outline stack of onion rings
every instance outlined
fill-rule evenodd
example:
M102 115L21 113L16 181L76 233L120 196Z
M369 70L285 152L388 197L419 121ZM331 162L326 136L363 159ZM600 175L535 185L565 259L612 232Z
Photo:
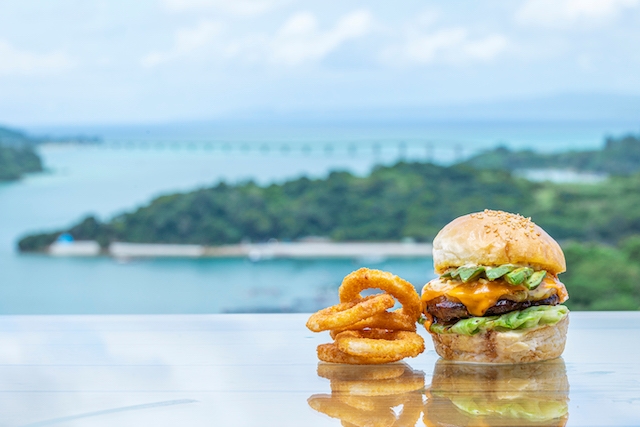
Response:
M319 359L326 362L350 364L383 364L397 361L407 357L414 357L424 351L424 339L416 333L416 323L421 315L421 300L412 284L388 272L361 268L345 277L339 289L340 303L314 313L307 322L307 327L314 332L329 331L335 342L318 346L317 353ZM362 298L361 292L370 288L380 289L386 292ZM393 311L386 311L394 306L396 299L403 307Z

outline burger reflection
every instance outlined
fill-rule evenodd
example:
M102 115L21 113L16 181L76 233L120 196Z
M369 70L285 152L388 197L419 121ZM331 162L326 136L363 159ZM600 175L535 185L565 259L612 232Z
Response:
M315 410L342 421L342 426L375 427L414 427L419 420L423 409L423 397L425 382L424 372L414 370L404 362L384 365L347 365L319 363L318 368L318 375L330 380L331 394L315 394L308 399L308 404Z
M550 361L528 364L504 365L464 364L439 360L436 364L431 385L427 392L427 396L423 418L424 424L429 427L474 426L564 426L568 418L569 385L563 359L556 359Z

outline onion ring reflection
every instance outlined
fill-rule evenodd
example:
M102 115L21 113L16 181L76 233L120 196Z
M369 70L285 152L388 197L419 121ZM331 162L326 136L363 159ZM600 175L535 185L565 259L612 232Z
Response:
M414 370L406 363L396 363L384 365L348 365L320 363L318 367L318 375L330 380L331 394L317 394L309 397L308 404L315 410L342 421L342 426L375 427L414 427L422 415L425 377L423 372Z

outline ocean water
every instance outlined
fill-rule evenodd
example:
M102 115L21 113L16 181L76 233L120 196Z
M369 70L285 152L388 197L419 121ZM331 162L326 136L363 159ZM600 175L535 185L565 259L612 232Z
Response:
M106 258L93 258L89 259L67 258L54 259L43 256L30 255L11 260L1 259L0 266L4 271L3 285L0 291L0 311L4 314L117 313L213 313L236 312L309 312L337 303L337 289L343 277L351 271L364 266L391 271L411 281L419 289L431 276L432 264L430 259L374 260L270 260L255 262L243 259L151 259L122 263Z
M220 181L237 182L251 179L260 183L280 182L301 176L323 177L333 170L348 170L360 175L366 174L377 164L391 164L400 159L447 162L499 143L548 151L567 149L598 148L606 135L626 132L630 127L623 125L571 124L563 125L468 125L452 124L419 128L381 127L316 129L258 129L232 128L216 129L154 128L150 131L140 128L102 130L105 143L99 146L51 145L38 148L48 171L32 175L18 182L0 184L0 314L111 313L189 313L311 311L335 302L337 289L343 276L362 266L389 270L412 282L418 288L433 276L431 259L371 260L265 260L257 262L241 259L148 259L124 263L108 258L54 258L41 255L18 254L14 247L18 238L28 232L50 230L70 225L90 213L105 219L149 202L154 196L212 185Z

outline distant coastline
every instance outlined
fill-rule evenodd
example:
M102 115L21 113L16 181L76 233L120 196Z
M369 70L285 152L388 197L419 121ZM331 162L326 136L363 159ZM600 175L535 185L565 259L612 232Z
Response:
M13 181L21 179L26 173L43 172L42 160L34 150L28 146L20 146L16 147L10 146L4 146L0 144L0 182L7 181Z
M37 146L45 143L86 144L93 144L100 143L101 139L97 137L78 136L66 137L33 137L19 130L6 127L0 126L0 182L7 181L15 181L23 178L25 174L41 172L44 170L42 160L36 150Z
M212 246L181 244L152 244L113 242L103 251L97 241L78 241L76 242L56 242L48 247L47 254L54 256L110 256L117 259L154 258L247 258L254 261L277 258L298 259L339 258L357 258L361 259L430 257L432 253L432 245L428 243L402 242L330 242L326 241L308 242L285 242L245 243L233 245Z

